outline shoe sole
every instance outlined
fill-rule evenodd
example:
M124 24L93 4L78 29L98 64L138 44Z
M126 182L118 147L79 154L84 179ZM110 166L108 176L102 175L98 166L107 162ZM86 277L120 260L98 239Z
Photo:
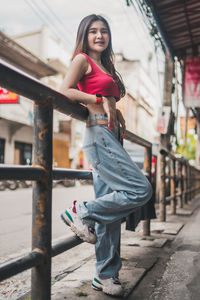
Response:
M114 296L118 297L116 296L121 297L123 294L123 292L122 292L118 294L117 294L110 292L106 291L106 288L103 287L105 286L99 287L96 285L96 282L92 282L91 286L94 290L99 291L101 291L108 295Z
M69 226L71 229L75 234L76 235L85 242L93 244L96 244L97 239L96 241L94 241L88 240L84 234L77 229L77 228L67 215L66 212L65 214L61 214L61 218L67 226Z

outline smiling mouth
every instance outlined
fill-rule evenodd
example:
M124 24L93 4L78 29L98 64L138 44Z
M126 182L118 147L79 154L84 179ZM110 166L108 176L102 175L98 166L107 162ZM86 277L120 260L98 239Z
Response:
M104 45L104 42L95 42L95 44Z

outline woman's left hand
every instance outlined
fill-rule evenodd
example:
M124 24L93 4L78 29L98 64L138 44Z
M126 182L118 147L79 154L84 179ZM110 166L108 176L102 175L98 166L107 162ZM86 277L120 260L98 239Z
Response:
M123 139L125 134L126 128L125 121L122 114L120 110L117 109L116 111L117 119L121 125L122 127L122 137Z

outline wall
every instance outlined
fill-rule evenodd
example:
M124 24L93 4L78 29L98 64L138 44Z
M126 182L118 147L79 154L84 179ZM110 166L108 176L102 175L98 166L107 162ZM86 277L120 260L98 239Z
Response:
M127 90L127 95L122 99L121 99L117 105L122 111L126 121L126 125L128 130L152 142L156 142L158 135L156 131L156 126L157 114L159 106L159 98L158 98L156 81L152 79L149 72L145 71L143 64L139 61L131 61L124 58L122 54L118 54L116 58L117 62L116 64L116 68L122 76L125 86Z

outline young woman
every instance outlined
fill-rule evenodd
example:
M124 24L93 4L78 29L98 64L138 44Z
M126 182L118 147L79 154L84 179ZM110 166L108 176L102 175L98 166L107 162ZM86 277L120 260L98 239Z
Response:
M67 74L61 87L61 92L72 100L77 100L87 106L89 114L86 124L86 130L83 149L93 169L93 178L95 193L95 199L89 202L77 203L75 201L73 206L60 215L63 220L81 239L87 242L95 244L96 256L96 275L93 280L92 287L97 290L101 290L107 294L118 295L122 294L122 289L118 276L121 265L120 257L117 250L120 237L120 231L121 219L133 212L135 208L144 205L150 198L152 193L150 184L144 175L134 163L119 142L119 124L121 124L123 136L125 131L125 122L120 111L116 109L116 102L125 95L125 88L120 76L116 71L113 62L113 54L110 29L106 20L101 16L92 14L84 18L79 25L76 43L71 65Z

